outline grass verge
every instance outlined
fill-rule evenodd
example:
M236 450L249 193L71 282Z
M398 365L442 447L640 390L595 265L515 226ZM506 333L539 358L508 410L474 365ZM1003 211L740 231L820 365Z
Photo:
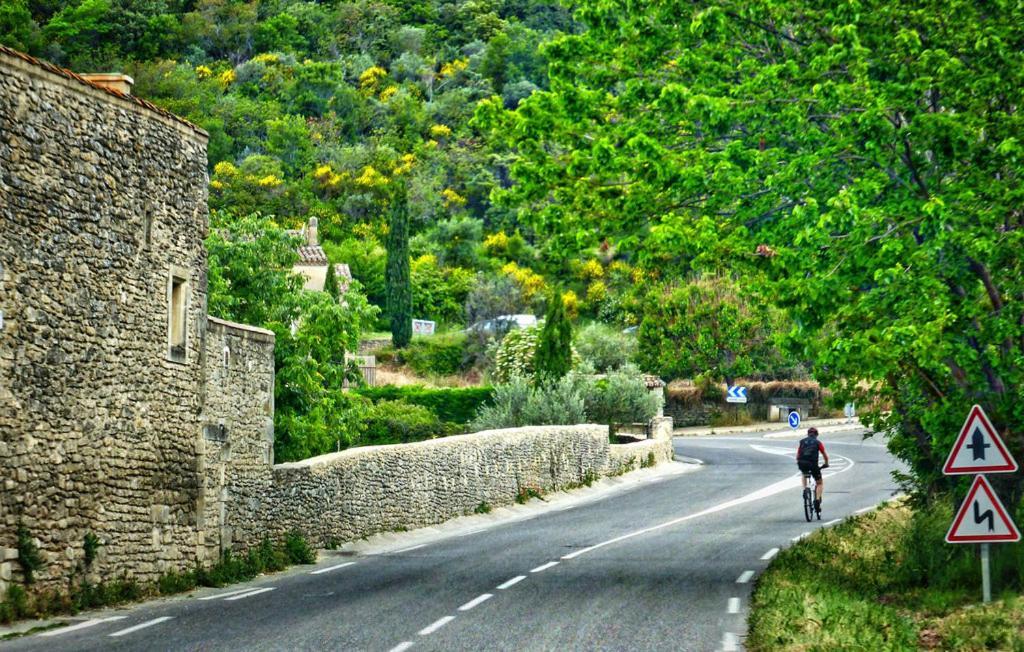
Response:
M1020 544L993 546L993 577L998 600L984 606L975 604L980 600L980 566L973 546L951 546L942 541L951 518L950 500L946 504L913 510L904 502L892 504L829 529L821 530L779 554L759 580L752 599L747 648L752 651L857 649L862 650L1012 650L1024 652L1024 601L1019 598L1023 565Z

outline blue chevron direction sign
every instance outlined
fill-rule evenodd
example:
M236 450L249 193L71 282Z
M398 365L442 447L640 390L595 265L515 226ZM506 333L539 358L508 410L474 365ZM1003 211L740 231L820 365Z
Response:
M742 386L729 386L727 392L726 401L730 403L747 403L747 388Z

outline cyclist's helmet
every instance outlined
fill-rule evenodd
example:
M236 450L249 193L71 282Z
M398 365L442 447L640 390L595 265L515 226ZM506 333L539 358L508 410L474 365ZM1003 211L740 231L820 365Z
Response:
M808 430L808 436L817 437L819 433L816 427L810 427Z

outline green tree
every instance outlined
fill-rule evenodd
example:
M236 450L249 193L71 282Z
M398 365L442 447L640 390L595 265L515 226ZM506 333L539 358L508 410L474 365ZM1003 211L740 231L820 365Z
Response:
M409 211L404 187L400 187L391 194L389 230L386 243L387 261L385 278L386 282L387 309L391 330L393 347L404 348L409 344L412 334L412 294L409 249Z
M552 382L565 376L572 369L572 326L567 316L561 292L552 291L548 299L548 306L545 317L545 322L541 331L535 358L535 378L540 383Z
M718 277L709 277L681 284L673 283L653 291L645 300L643 319L638 332L638 358L643 368L666 378L693 378L700 375L732 385L735 378L757 372L770 375L772 370L765 368L774 362L770 313L764 306L744 301L734 283Z
M39 27L33 18L28 6L27 0L10 0L0 4L0 42L8 46L25 52L36 53L41 45L41 35Z
M478 109L478 122L515 150L514 187L503 200L536 229L550 252L592 247L604 237L658 271L739 268L789 310L797 326L792 343L816 364L816 376L851 396L864 386L873 405L894 407L891 412L875 411L868 420L879 431L891 431L890 448L910 465L916 487L925 491L953 485L938 470L968 407L977 401L989 412L1015 455L1024 455L1024 348L1021 191L1022 117L1017 108L1024 99L1024 7L1007 3L995 8L964 0L949 2L829 4L767 0L678 4L584 0L576 13L587 29L548 44L552 91L535 93L510 114L494 100ZM1014 478L1005 482L1016 500L1024 485Z
M336 273L334 264L329 262L325 279L324 290L329 296L336 300L340 299L341 292Z

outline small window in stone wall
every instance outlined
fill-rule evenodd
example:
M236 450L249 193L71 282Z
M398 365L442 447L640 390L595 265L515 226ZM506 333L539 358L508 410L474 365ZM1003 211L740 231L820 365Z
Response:
M187 331L186 324L188 289L188 282L183 278L176 276L171 276L169 292L168 355L170 360L177 362L186 362L186 335Z
M147 208L144 218L143 229L143 248L149 248L152 242L153 213L151 208Z

